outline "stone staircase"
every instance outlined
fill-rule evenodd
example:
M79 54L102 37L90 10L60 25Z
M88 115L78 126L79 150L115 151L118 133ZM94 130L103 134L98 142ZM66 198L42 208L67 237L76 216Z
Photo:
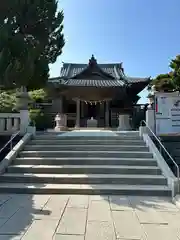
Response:
M139 136L137 132L129 132L117 134L105 135L74 135L72 131L70 134L64 134L46 133L38 135L25 146L13 163L8 168L7 172L0 176L0 193L25 193L48 194L102 194L125 195L139 195L162 196L171 196L171 191L167 185L167 180L162 174L155 160L143 141Z

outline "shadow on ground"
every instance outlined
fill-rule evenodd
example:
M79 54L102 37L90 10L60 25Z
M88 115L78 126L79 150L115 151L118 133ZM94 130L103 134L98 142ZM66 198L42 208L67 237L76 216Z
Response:
M17 240L21 239L33 222L34 220L38 219L42 219L42 218L50 215L52 211L45 209L44 208L44 207L47 203L50 197L50 196L45 195L37 196L39 195L13 194L0 194L0 239L3 240Z

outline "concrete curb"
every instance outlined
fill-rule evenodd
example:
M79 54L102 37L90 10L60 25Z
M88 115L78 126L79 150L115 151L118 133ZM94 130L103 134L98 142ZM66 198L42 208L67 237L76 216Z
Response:
M17 155L23 148L31 138L33 134L27 133L22 138L14 147L6 156L1 162L0 165L0 174L3 174L7 168L12 162L16 157Z
M167 178L168 182L168 185L172 191L172 197L173 197L178 193L178 189L177 188L178 184L177 179L169 167L165 160L162 156L154 143L148 134L144 133L143 136L143 138L146 144L149 148L151 153L153 153L153 156L155 160L156 160L159 167L162 171L163 175Z

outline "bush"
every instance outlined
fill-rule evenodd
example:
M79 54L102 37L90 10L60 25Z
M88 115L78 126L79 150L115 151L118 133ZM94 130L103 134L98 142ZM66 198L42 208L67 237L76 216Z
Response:
M37 103L41 103L46 101L48 97L47 92L43 89L37 89L39 90L30 91L29 94L33 102L29 107L30 111L30 119L32 123L33 121L35 125L37 130L44 130L48 128L51 128L52 126L50 118L46 113L45 114L43 110L44 109L38 108L43 106L39 106L37 109Z
M47 114L46 114L40 109L30 109L30 121L34 123L36 127L36 129L42 131L40 130L44 130L51 127L51 123L50 119Z
M52 126L52 123L50 117L49 118L48 114L44 113L43 109L35 108L33 105L35 104L30 104L29 108L30 114L30 119L36 126L37 130L42 130L53 127ZM1 91L0 94L0 112L2 113L13 112L17 112L16 109L16 91L12 90L8 90L10 91ZM46 90L40 89L38 90L36 90L29 92L29 94L33 101L33 103L36 103L45 101L47 99L47 95L45 91Z
M38 103L42 102L46 100L48 96L47 97L47 92L43 89L37 89L39 90L30 91L29 94L31 98L33 101Z

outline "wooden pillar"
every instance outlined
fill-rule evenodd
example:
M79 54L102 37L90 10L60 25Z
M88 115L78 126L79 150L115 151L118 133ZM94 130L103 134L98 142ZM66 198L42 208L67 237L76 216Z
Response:
M106 127L109 127L109 101L106 101L106 102L105 106L106 104L105 113L105 123Z
M84 118L84 103L85 102L81 101L81 117Z
M59 109L60 113L63 113L63 100L62 96L60 96L59 105Z
M80 101L78 98L76 101L76 123L75 127L78 128L80 127Z
M63 113L63 99L61 95L60 97L56 98L53 100L52 109L53 113L59 113L59 114Z

